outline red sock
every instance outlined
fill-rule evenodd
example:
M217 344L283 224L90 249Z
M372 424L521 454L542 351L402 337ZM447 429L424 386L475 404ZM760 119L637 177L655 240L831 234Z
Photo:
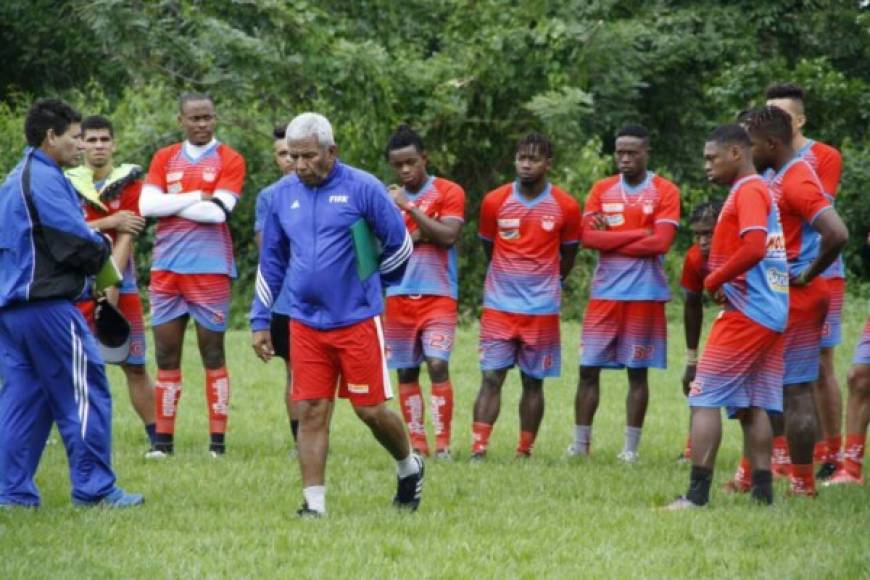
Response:
M431 387L431 400L433 421L435 429L436 445L436 449L440 451L449 449L451 438L453 410L454 403L452 383L448 380L441 383L433 383Z
M206 392L208 405L210 434L222 434L226 432L230 394L230 387L229 378L225 366L218 369L206 369Z
M735 482L739 484L741 488L749 490L751 486L751 465L749 460L746 456L742 456L734 477Z
M412 447L417 451L428 455L428 446L425 429L424 416L424 403L420 386L418 382L411 383L401 383L399 386L399 398L403 417L408 427Z
M521 431L519 435L519 440L516 452L519 455L531 456L531 454L536 436L536 432L525 431Z
M826 440L826 455L824 459L824 463L831 463L836 465L839 467L841 464L842 439L839 435L834 437L831 437Z
M857 478L861 478L865 446L865 434L847 434L845 442L843 468L851 475Z
M686 460L691 460L691 440L690 436L687 436L684 449L683 456Z
M488 446L489 439L493 429L493 425L480 422L474 422L472 427L473 435L473 440L472 453L485 453Z
M175 423L177 407L182 388L181 370L162 370L158 369L156 377L155 390L156 416L156 432L162 434L174 434Z
M787 474L791 463L789 452L788 442L785 435L773 437L773 447L771 461L774 474L783 475Z
M790 489L792 494L796 495L815 496L815 484L813 468L813 464L792 464L790 472Z

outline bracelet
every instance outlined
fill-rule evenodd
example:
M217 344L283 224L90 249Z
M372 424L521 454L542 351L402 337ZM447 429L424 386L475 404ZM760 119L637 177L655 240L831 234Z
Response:
M698 349L687 349L686 354L686 364L692 366L697 365L698 361Z

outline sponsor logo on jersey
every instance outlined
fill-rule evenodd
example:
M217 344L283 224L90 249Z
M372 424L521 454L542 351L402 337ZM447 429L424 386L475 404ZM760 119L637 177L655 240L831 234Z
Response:
M784 293L788 292L789 281L788 272L774 268L768 268L766 275L768 282L772 290L776 292Z
M181 181L183 177L184 171L177 171L175 172L171 172L166 174L166 178L167 182Z
M780 232L778 233L772 233L767 236L766 256L769 258L773 258L786 259L786 244L784 235Z
M503 240L514 240L520 238L520 226L521 220L517 218L515 219L498 219L499 235Z
M328 199L330 204L344 204L348 203L348 195L330 195Z
M369 393L369 384L360 384L348 383L347 388L349 393L354 394L364 395Z
M544 216L541 220L541 226L543 230L548 232L553 230L555 226L555 220L554 216Z
M520 219L498 219L498 227L507 229L512 228L520 228Z
M624 211L624 203L602 203L602 211L606 213L620 213Z
M614 214L606 214L606 220L608 225L614 227L623 225L625 222L624 214L620 213Z

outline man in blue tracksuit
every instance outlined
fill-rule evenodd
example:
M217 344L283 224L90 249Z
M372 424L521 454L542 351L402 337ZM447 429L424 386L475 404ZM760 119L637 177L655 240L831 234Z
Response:
M25 130L28 145L23 158L0 187L0 373L5 381L0 394L0 507L38 507L41 498L33 479L52 424L56 422L68 453L73 504L121 507L142 504L142 495L128 494L116 486L111 463L111 397L99 351L85 321L73 303L84 291L87 277L98 272L111 255L111 241L86 225L77 194L63 174L63 168L76 165L82 153L80 115L63 101L49 99L36 101L26 117Z
M383 333L380 318L383 309L382 284L399 283L414 247L403 220L384 187L374 176L338 162L332 129L327 119L315 113L302 113L287 126L286 139L297 174L277 182L264 227L255 299L251 315L254 349L264 353L271 351L269 336L269 309L285 285L285 295L290 297L292 397L299 411L298 453L302 475L304 503L299 515L316 517L325 514L325 467L330 417L336 390L353 405L355 412L397 462L398 488L393 504L413 510L420 504L424 472L422 459L412 454L402 419L384 404L392 395L384 353ZM377 260L378 271L358 267L359 254ZM369 236L363 230L370 229L383 249L377 257L373 242L365 243ZM355 248L352 231L356 232L358 244Z

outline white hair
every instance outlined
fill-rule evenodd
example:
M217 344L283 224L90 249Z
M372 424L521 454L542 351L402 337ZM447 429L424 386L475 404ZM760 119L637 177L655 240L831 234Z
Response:
M286 139L289 143L291 141L303 140L311 137L315 137L321 147L329 147L335 145L333 130L331 125L327 118L320 114L312 112L306 112L298 115L291 120L286 129Z

